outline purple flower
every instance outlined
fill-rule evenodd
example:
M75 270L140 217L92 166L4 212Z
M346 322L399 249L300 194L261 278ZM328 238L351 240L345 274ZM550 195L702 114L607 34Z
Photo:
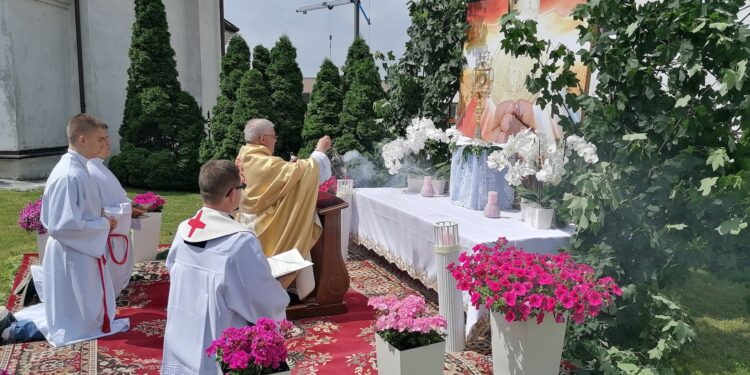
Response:
M284 320L279 322L266 318L260 318L255 325L241 328L230 327L226 329L218 339L214 340L206 350L207 356L214 356L228 368L234 370L254 369L258 367L276 369L287 359L285 336L293 327L291 323Z
M36 232L40 234L45 234L47 232L40 220L42 203L42 199L41 198L37 200L26 204L19 214L18 222L19 226L28 232Z

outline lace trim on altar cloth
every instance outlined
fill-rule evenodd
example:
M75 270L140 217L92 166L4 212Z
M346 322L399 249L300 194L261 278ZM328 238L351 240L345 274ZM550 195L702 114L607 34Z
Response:
M388 261L396 265L400 269L407 273L411 277L419 281L427 287L433 290L437 291L437 280L431 278L425 273L416 270L402 259L394 254L378 242L367 237L353 232L350 236L350 241L354 242L355 244L363 246L371 250Z

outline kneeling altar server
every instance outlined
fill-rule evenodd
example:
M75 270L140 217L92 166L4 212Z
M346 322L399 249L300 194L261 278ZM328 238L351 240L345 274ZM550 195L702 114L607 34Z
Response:
M221 374L220 369L214 360L206 355L205 350L227 327L242 327L255 322L260 318L284 319L289 298L279 282L272 276L270 266L258 240L246 227L233 220L231 214L238 208L241 198L240 190L244 188L237 166L229 160L214 160L202 165L199 177L199 187L203 206L194 217L180 224L167 258L167 266L170 278L170 286L161 374Z

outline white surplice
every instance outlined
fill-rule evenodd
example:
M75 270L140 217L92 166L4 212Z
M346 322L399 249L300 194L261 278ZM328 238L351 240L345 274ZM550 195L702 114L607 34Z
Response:
M106 247L105 256L114 289L115 296L119 295L122 290L128 285L132 273L134 258L132 248L132 239L130 235L132 206L123 187L112 172L104 165L104 161L99 158L93 158L87 162L87 167L93 181L97 184L100 193L102 206L107 216L116 218L118 226L111 232Z
M47 181L43 197L41 220L49 234L43 264L44 303L29 307L15 314L17 320L33 320L52 346L62 346L127 330L130 322L126 319L115 320L115 298L111 280L102 256L109 233L109 222L102 215L102 206L97 186L91 179L86 168L87 159L70 149L53 169Z
M191 219L180 224L167 258L167 266L170 278L170 286L161 374L214 374L221 373L214 359L206 356L205 349L229 327L242 327L255 322L260 318L284 319L289 297L278 281L272 277L269 264L258 240L247 228L233 220L229 214L204 207Z

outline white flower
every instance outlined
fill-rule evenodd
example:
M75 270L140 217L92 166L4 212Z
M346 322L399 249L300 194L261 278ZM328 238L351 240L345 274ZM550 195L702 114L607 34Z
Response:
M518 163L509 168L505 176L506 181L512 186L518 186L522 185L523 177L520 172L520 168Z
M488 155L487 162L488 168L491 169L501 171L510 165L510 164L504 153L501 151L495 151Z

